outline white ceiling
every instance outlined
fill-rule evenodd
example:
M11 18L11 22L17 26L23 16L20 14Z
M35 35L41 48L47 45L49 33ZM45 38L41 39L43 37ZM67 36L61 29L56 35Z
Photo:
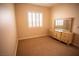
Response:
M35 5L44 6L49 7L55 5L57 3L31 3Z

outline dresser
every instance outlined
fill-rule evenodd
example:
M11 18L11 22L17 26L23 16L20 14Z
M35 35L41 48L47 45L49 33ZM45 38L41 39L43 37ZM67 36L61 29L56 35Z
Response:
M54 30L56 31L49 30L48 34L49 32L49 36L53 37L54 38L67 44L71 44L73 39L73 33L65 30L59 29Z

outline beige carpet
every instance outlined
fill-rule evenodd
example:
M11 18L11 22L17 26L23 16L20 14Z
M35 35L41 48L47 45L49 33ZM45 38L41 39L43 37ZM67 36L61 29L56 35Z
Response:
M78 57L79 53L79 48L77 48L73 46L67 45L56 40L49 37L40 37L42 38L29 39L19 40L17 52L18 57L19 55L22 56L71 56L75 55L76 56L77 55Z

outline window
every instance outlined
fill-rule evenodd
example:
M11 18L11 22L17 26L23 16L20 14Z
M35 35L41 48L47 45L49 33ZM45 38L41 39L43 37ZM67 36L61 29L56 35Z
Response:
M28 26L31 27L42 27L43 25L43 14L40 12L28 12Z

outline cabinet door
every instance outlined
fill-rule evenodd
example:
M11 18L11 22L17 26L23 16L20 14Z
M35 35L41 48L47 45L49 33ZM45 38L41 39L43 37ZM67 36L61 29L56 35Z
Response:
M56 38L59 40L61 40L61 32L57 32L56 35L57 33Z
M67 42L68 44L72 43L73 38L73 34L71 33L67 33Z
M66 44L68 40L67 39L67 33L62 33L61 37L61 41L65 42Z
M48 33L50 34L48 35L54 38L56 38L56 33L53 31L49 31Z
M57 38L57 32L53 32L53 37L56 38Z
M62 33L61 40L66 43L69 44L72 42L73 34L69 32L70 33Z

